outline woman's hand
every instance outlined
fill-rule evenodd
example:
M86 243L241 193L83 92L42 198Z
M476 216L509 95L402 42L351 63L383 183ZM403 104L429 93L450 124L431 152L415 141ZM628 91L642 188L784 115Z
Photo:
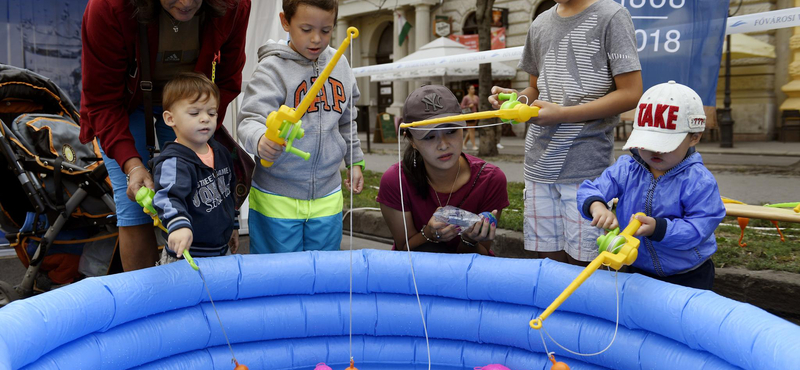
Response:
M432 216L429 221L425 229L425 236L430 239L435 241L442 242L447 242L458 236L461 231L460 227L454 225L450 225L444 222L438 221Z
M349 191L351 188L354 194L360 194L363 190L364 181L363 176L360 165L356 165L347 170L347 177L344 181L346 186ZM351 172L352 170L353 186L350 182Z
M493 86L491 90L491 94L488 99L494 109L499 109L503 103L499 101L498 96L499 93L518 93L518 91L513 89L504 88L497 86Z
M123 171L128 177L128 186L126 192L127 197L132 201L136 201L135 196L139 189L144 186L148 187L150 189L154 189L154 185L152 177L148 170L144 166L140 158L131 158L124 163L123 167Z
M471 242L476 243L487 241L493 241L495 237L497 223L490 223L490 219L482 216L483 220L482 222L477 222L462 233L462 237ZM491 214L497 218L497 210L493 210Z
M268 162L275 162L280 156L284 150L284 146L274 142L266 137L267 136L262 136L259 140L257 148L259 158L264 160Z

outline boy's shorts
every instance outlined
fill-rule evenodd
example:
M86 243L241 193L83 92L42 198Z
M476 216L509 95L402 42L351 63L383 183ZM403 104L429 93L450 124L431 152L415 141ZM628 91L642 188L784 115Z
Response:
M101 148L101 153L113 188L117 219L117 226L122 227L149 224L153 222L151 217L144 213L142 207L128 198L126 193L128 186L126 176L118 163L113 159L109 158ZM129 115L129 129L134 139L136 148L146 168L149 160L149 153L147 149L143 107L139 107ZM175 132L163 122L162 107L154 106L153 111L156 118L155 131L159 146L163 147L166 142L175 140Z
M253 186L249 196L250 211L248 221L250 237L250 254L295 252L315 250L339 250L341 246L343 225L342 220L343 196L340 189L324 197L312 200L301 200L264 192Z
M524 200L524 246L527 251L550 252L565 251L573 258L580 261L591 261L598 255L597 238L604 233L602 229L592 226L589 221L582 218L578 210L576 195L580 184L555 184L537 183L526 180L523 196Z

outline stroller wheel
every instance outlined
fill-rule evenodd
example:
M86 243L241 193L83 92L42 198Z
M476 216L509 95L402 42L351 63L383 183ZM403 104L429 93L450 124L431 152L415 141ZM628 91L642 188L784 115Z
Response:
M0 281L0 308L3 307L13 301L19 299L18 295L11 285L3 281Z

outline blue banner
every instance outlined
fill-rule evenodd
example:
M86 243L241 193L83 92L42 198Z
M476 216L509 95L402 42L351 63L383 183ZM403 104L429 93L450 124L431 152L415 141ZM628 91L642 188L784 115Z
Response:
M629 10L633 19L642 69L645 90L654 85L671 80L690 86L701 96L705 105L714 106L729 0L615 0ZM0 62L32 70L51 79L64 90L78 107L81 86L80 56L81 49L80 30L82 16L88 0L38 0L34 1L0 0L0 36L0 58Z
M637 46L642 67L643 82L645 90L655 85L672 80L690 87L696 91L706 106L716 106L716 90L722 54L722 48L730 0L614 0L626 8L631 14L636 32Z
M28 69L38 73L52 80L65 92L77 107L80 102L81 80L81 22L88 0L31 0L27 1L13 0L0 0L0 54L0 63Z

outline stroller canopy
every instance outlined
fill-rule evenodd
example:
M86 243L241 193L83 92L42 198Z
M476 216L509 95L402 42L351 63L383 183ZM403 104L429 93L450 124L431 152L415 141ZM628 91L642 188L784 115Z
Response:
M9 125L20 113L45 113L58 115L66 117L79 124L80 117L78 111L64 92L57 85L47 78L31 71L12 66L0 64L0 104L0 118Z

